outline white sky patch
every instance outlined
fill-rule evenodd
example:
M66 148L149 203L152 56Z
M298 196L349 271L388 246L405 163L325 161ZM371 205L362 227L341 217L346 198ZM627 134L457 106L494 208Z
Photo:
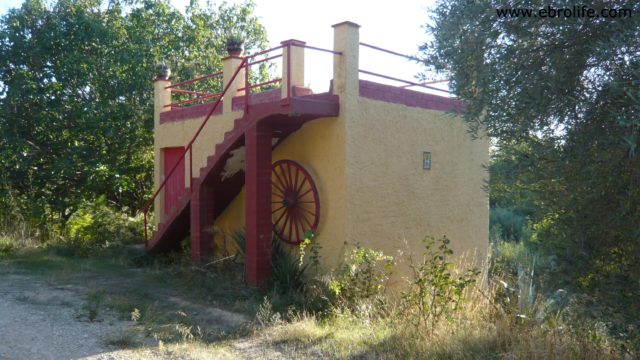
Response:
M334 0L312 1L288 0L255 0L256 7L255 11L262 24L266 28L271 46L278 46L282 40L295 39L306 41L308 45L329 49L333 49L333 30L331 25L344 21L351 21L360 25L360 41L407 55L417 55L418 46L429 40L428 36L422 26L429 21L428 9L434 6L434 0L405 0L396 2L385 0ZM417 82L416 75L425 70L423 66L398 57L361 47L360 68L366 70L398 78ZM305 56L306 66L305 81L316 93L327 91L332 74L332 60L330 54L307 50ZM4 14L8 8L21 6L22 0L0 0L0 14ZM362 74L360 78L395 85L402 85L396 82ZM189 3L189 0L171 0L172 4L182 12ZM227 3L242 4L245 0L228 0ZM437 87L446 89L446 84L438 84ZM430 92L419 88L411 88L416 90ZM207 1L200 0L203 7ZM444 93L434 92L440 95Z

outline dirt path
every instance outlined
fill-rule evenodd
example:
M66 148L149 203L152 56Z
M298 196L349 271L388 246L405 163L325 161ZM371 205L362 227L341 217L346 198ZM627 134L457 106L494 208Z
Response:
M27 276L3 272L0 276L0 359L72 359L89 357L111 352L115 349L106 345L107 338L118 335L131 324L118 320L110 314L104 314L102 321L91 322L81 313L85 296L83 289L71 286L52 286Z
M39 278L22 273L0 268L0 359L57 359L125 360L132 359L283 359L289 358L268 344L264 339L254 338L246 338L210 345L195 346L184 344L173 346L163 346L151 339L143 346L133 349L119 349L116 340L136 323L119 319L114 314L102 308L97 321L89 322L87 307L87 289L74 285L52 285ZM238 324L249 320L246 316L219 309L209 308L202 312L207 314L218 323L229 323ZM185 304L185 299L171 298L170 303L193 306L195 304Z

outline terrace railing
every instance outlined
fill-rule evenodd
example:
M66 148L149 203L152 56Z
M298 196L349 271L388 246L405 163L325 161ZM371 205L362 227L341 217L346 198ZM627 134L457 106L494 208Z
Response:
M362 69L358 69L359 73L365 74L398 82L403 83L403 88L414 87L419 87L436 91L445 92L443 93L451 94L451 92L447 90L435 87L430 85L438 83L446 82L449 80L438 80L420 83L374 72ZM417 57L404 54L372 45L366 43L360 42L360 46L366 47L371 49L393 55L399 57L404 58L411 61L421 61Z

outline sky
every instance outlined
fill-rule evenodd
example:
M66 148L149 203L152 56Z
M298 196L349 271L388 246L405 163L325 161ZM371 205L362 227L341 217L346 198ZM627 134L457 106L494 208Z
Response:
M429 39L422 26L429 20L427 9L433 6L434 0L323 0L319 1L297 0L254 0L256 7L255 12L266 29L271 45L275 46L285 39L296 39L306 41L308 45L330 49L333 45L333 30L331 25L344 21L351 21L360 25L360 41L412 56L418 52L418 46ZM415 75L423 69L418 65L394 56L360 47L360 68L366 70L408 80L415 80ZM327 90L331 73L332 55L308 50L305 55L306 65L305 82L317 92ZM8 8L19 6L23 0L0 0L0 14L5 13ZM176 8L183 10L190 0L170 0ZM228 0L229 3L240 3L244 0ZM366 75L362 75L361 79L374 79ZM376 78L378 82L393 83Z

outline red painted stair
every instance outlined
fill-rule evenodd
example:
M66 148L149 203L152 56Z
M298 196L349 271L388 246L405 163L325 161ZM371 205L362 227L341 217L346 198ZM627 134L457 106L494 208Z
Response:
M225 179L222 175L226 163L233 151L245 146L245 133L260 122L269 122L272 130L272 137L277 139L273 147L277 145L307 122L319 118L337 116L339 109L338 96L327 93L298 96L293 96L287 99L257 104L250 104L243 117L235 120L233 129L224 134L224 140L215 146L215 153L207 158L207 165L200 169L199 176L193 179L192 190L179 199L176 207L171 210L158 225L146 247L149 252L156 253L180 249L180 241L190 234L194 225L191 214L193 199L203 195L200 193L205 187L213 191L213 214L206 214L214 218L221 214L230 203L240 192L245 182L244 172L241 171ZM212 223L213 219L208 219L207 224Z

